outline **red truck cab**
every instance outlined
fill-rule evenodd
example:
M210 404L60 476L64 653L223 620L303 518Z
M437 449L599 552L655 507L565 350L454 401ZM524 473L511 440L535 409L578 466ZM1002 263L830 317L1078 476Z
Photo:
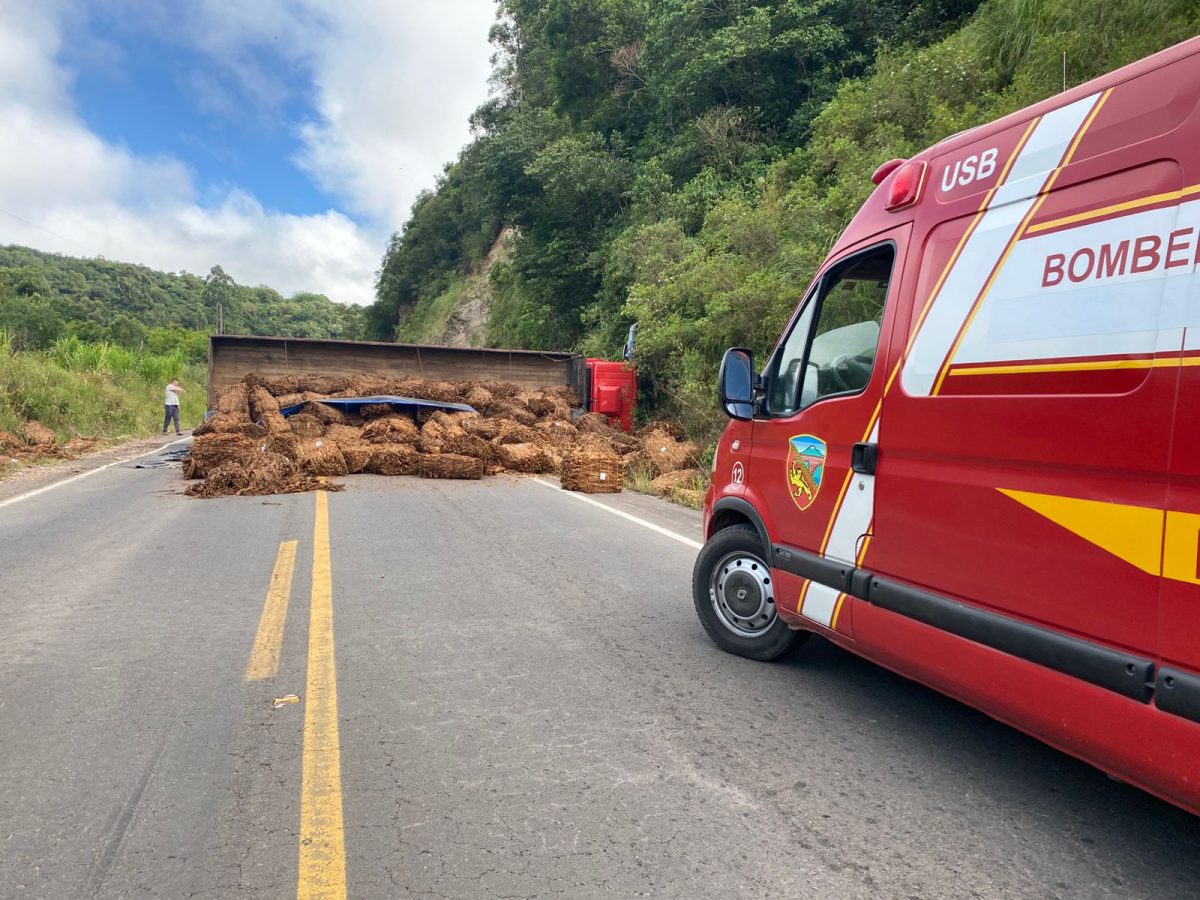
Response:
M693 583L696 610L708 634L725 650L755 659L774 659L810 632L961 700L1193 812L1200 812L1200 434L1188 414L1200 406L1200 41L1194 39L1041 103L879 168L876 189L836 243L760 371L746 350L728 351L719 378L720 401L733 420L718 444Z
M588 358L586 362L589 378L589 411L606 415L611 423L629 434L633 427L633 412L636 406L637 394L636 370L631 363Z

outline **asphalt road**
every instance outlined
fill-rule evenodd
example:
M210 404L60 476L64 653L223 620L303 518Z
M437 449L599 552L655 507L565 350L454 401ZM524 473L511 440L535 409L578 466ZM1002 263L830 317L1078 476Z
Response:
M1200 821L919 686L814 639L794 661L764 666L725 655L710 644L693 615L688 586L695 550L678 540L527 478L460 483L355 476L342 494L194 501L181 496L177 470L115 467L0 509L0 897L304 897L344 878L349 897L541 897L1186 898L1200 892ZM648 498L624 494L597 500L695 541L700 517ZM296 560L282 632L277 628L285 578L271 575L292 540Z

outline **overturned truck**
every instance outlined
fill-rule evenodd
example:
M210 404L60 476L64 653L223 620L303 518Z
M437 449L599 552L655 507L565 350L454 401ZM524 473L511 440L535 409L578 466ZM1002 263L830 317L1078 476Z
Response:
M623 432L604 415L583 411L581 356L520 351L483 351L350 342L214 336L210 345L210 415L199 428L185 471L191 496L254 495L341 487L328 477L360 473L467 479L505 472L558 474L565 488L590 492L620 491L625 471L636 466L658 475L688 469L696 464L696 448L669 426L652 425L636 436Z

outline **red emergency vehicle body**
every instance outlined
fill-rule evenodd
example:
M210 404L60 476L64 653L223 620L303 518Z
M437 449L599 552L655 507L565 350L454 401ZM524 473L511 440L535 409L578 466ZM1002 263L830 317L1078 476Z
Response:
M733 421L721 439L705 510L706 547L696 565L696 605L709 632L726 649L763 658L778 651L783 627L819 633L852 651L938 689L1178 805L1200 814L1200 66L1199 37L993 123L944 141L888 173L833 249L767 364L752 421ZM741 525L772 577L734 584L728 571L754 562L724 530ZM754 608L755 591L772 594Z

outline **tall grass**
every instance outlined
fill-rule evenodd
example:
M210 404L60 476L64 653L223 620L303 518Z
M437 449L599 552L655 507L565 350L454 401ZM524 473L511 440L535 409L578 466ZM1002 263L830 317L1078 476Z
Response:
M96 436L109 441L161 430L164 385L172 378L179 377L185 390L181 400L181 418L185 427L199 423L206 405L203 387L205 372L203 365L188 364L181 353L147 354L108 344L84 342L72 337L59 340L50 349L40 352L14 351L7 335L0 331L0 429L20 434L26 421L37 420L53 429L62 440L74 435Z
M993 6L1003 10L1002 14L987 16L988 26L986 30L990 45L990 51L998 66L1004 82L1009 82L1026 59L1039 35L1043 18L1044 0L999 0Z

